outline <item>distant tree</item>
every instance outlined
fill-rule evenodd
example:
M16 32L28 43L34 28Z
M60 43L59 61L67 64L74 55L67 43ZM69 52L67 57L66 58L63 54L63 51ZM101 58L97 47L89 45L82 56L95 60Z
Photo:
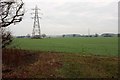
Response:
M23 9L24 2L23 4L22 0L0 0L0 29L1 33L0 34L0 38L2 42L2 48L4 48L12 42L12 38L11 33L12 32L8 31L5 30L7 26L8 26L13 23L15 24L16 23L22 21L22 18L24 14L24 7Z
M73 34L73 37L77 36L75 35L77 34Z
M87 36L90 37L92 37L92 35Z
M120 33L118 33L118 37L120 37Z
M62 35L62 37L65 37L65 35Z
M29 38L30 38L30 34L27 34L26 37Z
M45 38L46 36L46 34L42 34L42 37Z
M95 33L95 37L98 37L100 35L96 34Z

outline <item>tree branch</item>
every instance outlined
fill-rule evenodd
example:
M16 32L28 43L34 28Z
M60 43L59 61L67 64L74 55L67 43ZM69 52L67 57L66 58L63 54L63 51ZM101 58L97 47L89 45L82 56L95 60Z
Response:
M0 10L3 10L1 14L0 15L1 16L0 23L0 29L2 27L6 27L13 23L16 23L22 21L22 17L24 14L24 10L22 11L24 4L21 0L21 3L19 4L16 3L18 2L0 2L1 6L0 7L1 9ZM10 12L13 12L10 10L15 8L14 7L16 7L16 8L17 9L13 10L15 14L14 14L12 17ZM15 4L16 6L14 6ZM20 13L20 14L19 15L19 13Z

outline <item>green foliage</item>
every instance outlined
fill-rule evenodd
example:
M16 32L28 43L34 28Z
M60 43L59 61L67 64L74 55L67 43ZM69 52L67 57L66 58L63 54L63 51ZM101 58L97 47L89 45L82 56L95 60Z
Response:
M80 53L82 55L102 55L113 56L117 56L118 54L118 38L116 37L104 38L106 37L96 37L94 38L53 38L37 39L15 39L15 42L19 42L20 45L18 46L22 49L31 50L48 51L60 52L71 53Z

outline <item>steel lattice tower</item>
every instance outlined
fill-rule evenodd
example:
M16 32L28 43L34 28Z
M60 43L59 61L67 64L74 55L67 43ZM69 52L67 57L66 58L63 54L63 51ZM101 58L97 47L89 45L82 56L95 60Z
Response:
M40 10L36 5L35 9L32 10L36 11L34 13L34 17L32 17L34 20L33 28L32 35L33 38L41 38L41 31L40 26L40 22L39 18L42 18L40 17L39 17L38 13L39 15L38 10Z

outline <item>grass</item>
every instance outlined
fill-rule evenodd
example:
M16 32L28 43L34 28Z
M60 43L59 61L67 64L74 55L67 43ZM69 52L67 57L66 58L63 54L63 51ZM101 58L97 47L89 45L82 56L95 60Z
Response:
M9 49L5 49L5 51L3 48L3 54L2 56L3 60L2 67L3 73L2 77L5 78L118 78L118 61L119 63L118 56L118 41L117 37L111 37L107 38L103 37L98 37L96 38L53 38L47 39L49 38L43 39L21 39L23 38L18 39L14 39L13 43L9 46ZM15 47L14 46L19 49L10 49L11 48Z
M99 37L95 38L53 38L47 39L49 38L43 39L16 39L13 41L13 45L10 46L16 46L18 47L16 48L19 48L27 50L43 51L63 52L66 53L80 53L82 55L97 55L112 56L118 56L118 38L116 37L108 37L110 38L106 37L108 38L102 37ZM17 45L20 45L18 46Z
M3 50L3 64L2 62L3 67L2 72L3 78L118 78L118 58L116 57L110 56L112 57L94 56L83 56L79 54L67 53L69 54L64 53L46 52L33 52L25 50L13 49L7 49ZM18 56L20 57L15 57Z
M117 77L118 73L118 62L116 57L116 59L112 57L107 57L91 56L81 56L78 54L72 54L66 55L68 54L62 54L65 56L61 59L63 59L64 63L63 67L59 69L60 75L66 78L77 78L75 77L80 78L109 78L107 77L112 78L117 78L118 76Z

